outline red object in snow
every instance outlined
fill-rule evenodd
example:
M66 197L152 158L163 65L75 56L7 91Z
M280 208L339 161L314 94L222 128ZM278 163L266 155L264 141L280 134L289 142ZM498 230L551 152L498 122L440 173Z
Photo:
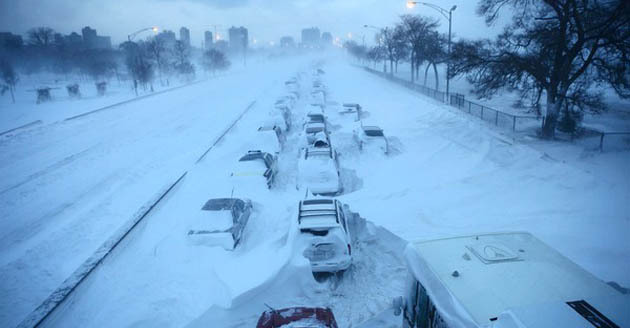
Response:
M326 328L338 328L332 311L328 308L316 308L297 307L274 310L269 310L264 312L259 319L256 328L278 328L291 323L296 323L308 320L310 324L314 323Z

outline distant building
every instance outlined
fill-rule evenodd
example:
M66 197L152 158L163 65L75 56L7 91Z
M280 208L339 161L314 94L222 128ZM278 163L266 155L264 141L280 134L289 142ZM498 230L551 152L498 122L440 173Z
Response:
M0 32L0 49L18 49L22 48L24 44L22 36L13 34L9 32Z
M227 41L223 40L217 40L214 44L214 48L217 50L222 52L225 53L228 51L229 45Z
M283 48L291 48L295 47L295 42L293 37L289 36L285 36L281 38L280 42L280 46Z
M185 27L181 27L180 30L180 41L181 41L188 47L192 46L191 45L190 38L190 30Z
M213 35L213 33L209 31L206 31L204 34L204 44L205 50L209 50L209 49L213 48L214 44Z
M248 30L243 27L235 28L237 27L232 27L228 30L229 38L229 45L231 50L236 52L240 52L248 48Z
M82 36L75 32L72 32L72 33L66 36L65 37L65 42L69 44L77 45L77 46L81 44L82 42Z
M312 28L303 29L301 35L301 43L303 47L316 47L320 45L320 32L319 28L314 27Z
M88 25L82 29L82 33L83 43L86 49L111 49L111 38L106 36L98 36L96 29L91 29Z
M321 37L321 44L324 46L328 46L332 45L333 41L333 37L331 33L327 32L324 32Z
M165 30L156 35L156 38L159 38L164 44L167 48L171 48L174 46L176 39L175 33L169 30Z

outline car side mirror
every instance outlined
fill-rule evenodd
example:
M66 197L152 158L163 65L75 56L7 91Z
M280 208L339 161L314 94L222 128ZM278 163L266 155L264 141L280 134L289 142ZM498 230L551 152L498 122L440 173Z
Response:
M393 305L395 317L401 315L403 309L406 305L406 301L404 297L402 296L398 296L393 299Z

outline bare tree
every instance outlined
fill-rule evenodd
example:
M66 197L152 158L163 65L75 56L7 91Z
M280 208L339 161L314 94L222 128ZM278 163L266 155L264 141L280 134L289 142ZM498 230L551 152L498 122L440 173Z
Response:
M19 78L12 65L8 60L1 59L0 62L0 74L3 82L6 86L10 93L11 94L12 102L15 103L14 91L16 85L19 80ZM4 94L4 87L2 92Z
M153 91L152 83L154 74L152 65L149 59L144 45L128 41L121 44L121 48L125 51L125 62L127 69L133 80L133 85L136 96L138 95L137 88L140 83L146 91L147 84L151 84L151 91Z
M189 79L192 77L194 77L195 71L194 67L190 61L190 47L180 40L177 40L174 45L174 50L175 68L178 73L184 75Z
M157 70L159 79L161 84L163 84L162 76L168 65L168 54L169 50L167 46L164 38L156 36L147 42L147 49L150 54L154 60L156 65ZM167 85L169 84L168 77L167 78Z
M54 40L54 30L48 27L38 27L30 29L27 33L28 41L31 45L43 48L46 48L52 44Z
M407 38L410 48L411 76L411 81L414 82L417 78L419 72L419 68L426 59L424 51L422 49L423 43L426 42L427 38L431 31L435 31L439 25L438 21L421 16L407 15L402 15L400 24L404 31Z
M215 49L210 49L204 53L202 59L202 65L206 71L212 71L213 75L215 75L217 70L226 70L230 67L231 63L222 52Z
M489 97L502 88L520 90L522 99L529 98L535 108L539 105L542 97L546 96L546 112L542 130L542 138L553 138L561 111L583 109L589 106L602 106L601 95L591 92L593 83L610 85L618 95L625 98L630 97L630 29L628 25L630 18L630 2L625 0L480 0L477 12L485 17L488 24L495 22L503 8L511 7L512 21L495 40L461 41L454 46L452 75L465 74L474 85L474 91L481 97Z

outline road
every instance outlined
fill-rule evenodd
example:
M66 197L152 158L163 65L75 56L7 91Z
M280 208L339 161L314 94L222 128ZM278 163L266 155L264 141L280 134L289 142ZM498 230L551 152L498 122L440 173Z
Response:
M273 62L254 64L247 71L218 78L74 120L45 125L10 137L0 139L0 265L0 326L14 326L41 302L113 233L162 187L189 168L198 158L252 101L265 96L267 90L281 84L295 69L281 69L301 65L301 60L283 62L282 67Z
M630 179L626 168L630 163L627 153L605 154L582 152L573 158L570 145L511 138L461 112L383 80L335 58L326 62L323 80L329 91L326 110L331 128L331 141L339 154L345 194L337 198L369 222L368 238L361 241L355 264L342 281L331 286L314 282L296 236L295 207L305 193L295 190L300 123L311 104L305 96L293 114L296 130L290 133L287 147L280 154L279 188L266 194L248 194L248 190L231 189L228 178L232 163L250 147L274 100L284 92L282 81L300 70L286 65L278 72L262 70L255 80L264 85L245 88L236 76L219 91L200 86L185 89L191 107L200 106L194 114L178 115L171 110L160 111L161 119L140 105L136 111L148 111L144 116L118 110L107 127L118 132L107 134L116 145L103 138L66 149L54 142L47 143L56 150L50 155L41 144L41 156L54 158L5 184L13 196L23 189L28 201L37 201L26 192L38 193L37 185L49 180L75 193L74 198L63 195L47 196L53 204L39 217L90 190L102 196L93 199L92 193L64 208L64 214L52 217L63 223L59 229L51 225L31 236L50 236L51 243L33 242L36 247L23 247L4 268L17 276L25 262L18 262L21 256L31 256L31 261L44 261L41 270L12 284L23 288L32 279L48 278L47 271L58 273L57 262L67 266L70 273L79 261L60 257L81 251L79 258L88 255L83 246L107 231L107 220L118 218L122 208L132 209L131 201L143 200L195 160L220 132L255 98L258 103L201 163L193 167L180 186L157 209L46 323L51 326L186 326L251 326L267 303L277 307L297 305L331 306L342 326L356 326L388 307L393 296L401 295L405 270L398 257L405 241L494 231L527 230L603 280L629 285L625 263L630 263L630 206ZM190 246L185 237L189 217L196 214L206 199L229 194L253 198L257 214L248 225L243 244L234 252ZM389 156L360 152L353 142L352 131L356 122L335 113L340 103L360 102L364 109L363 124L383 127L392 148ZM87 140L97 115L73 124L71 131L84 131ZM219 96L223 95L221 120L203 110ZM37 254L56 241L60 246L55 259L45 260ZM73 183L62 180L77 159L95 168L78 167ZM174 95L144 102L158 108L171 101L179 108ZM94 157L96 153L112 154L119 149L128 149L106 166L96 160L107 161L107 156ZM312 66L304 78L303 95L309 95ZM14 227L1 221L18 234L29 237L28 227ZM3 287L2 293L23 297L30 294ZM33 239L12 237L16 249ZM94 182L85 187L76 187L77 180ZM89 213L107 213L92 219ZM131 133L134 137L120 137L121 132ZM19 153L16 145L6 149ZM51 185L48 192L62 190ZM226 90L240 90L226 96ZM35 227L39 216L32 216Z

